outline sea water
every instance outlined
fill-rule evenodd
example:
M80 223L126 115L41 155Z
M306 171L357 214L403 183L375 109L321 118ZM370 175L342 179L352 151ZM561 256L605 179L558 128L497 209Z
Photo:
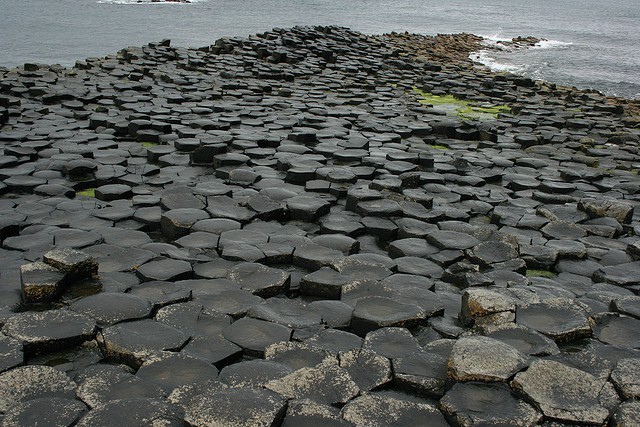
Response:
M170 38L174 46L197 47L209 45L222 36L246 36L274 28L298 25L341 25L369 34L406 31L423 34L467 32L485 36L490 44L517 36L532 36L547 39L530 50L483 51L475 54L474 59L496 70L510 71L561 84L599 90L608 94L640 99L640 0L322 0L193 0L189 3L163 3L140 0L0 0L0 66L17 66L27 62L72 65L78 60L111 54L126 46L141 46L149 42Z

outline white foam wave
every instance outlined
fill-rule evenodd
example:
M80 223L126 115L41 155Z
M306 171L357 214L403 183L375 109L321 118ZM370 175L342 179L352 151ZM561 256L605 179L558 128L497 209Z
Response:
M573 43L569 42L565 42L556 40L548 40L545 39L541 40L532 47L535 49L545 49L564 48L572 45Z
M525 67L521 65L517 64L513 64L502 63L490 55L490 51L480 51L469 54L469 58L475 62L481 64L489 68L493 72L498 72L521 73L524 71Z

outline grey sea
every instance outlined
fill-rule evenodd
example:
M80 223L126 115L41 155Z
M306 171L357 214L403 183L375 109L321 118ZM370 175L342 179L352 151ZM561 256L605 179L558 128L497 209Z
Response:
M169 37L176 46L195 47L209 45L222 36L246 36L273 28L300 25L341 25L369 34L406 31L423 34L467 32L485 36L490 44L517 36L534 36L547 40L528 50L479 52L472 56L475 60L494 69L522 74L560 84L598 90L607 94L640 99L640 2L635 0L312 0L193 0L189 3L155 2L148 0L0 0L0 66L17 66L27 62L72 65L78 60L111 54L126 46L139 46Z

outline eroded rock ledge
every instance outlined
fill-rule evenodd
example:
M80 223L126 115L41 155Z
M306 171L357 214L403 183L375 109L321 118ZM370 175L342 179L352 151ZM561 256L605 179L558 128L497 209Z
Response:
M21 70L0 70L0 291L1 297L0 408L3 425L24 425L35 418L56 425L334 425L339 426L434 425L632 425L640 423L638 384L640 380L640 246L637 203L640 191L637 120L625 101L474 67L466 58L479 39L469 35L430 37L409 35L368 36L339 27L277 29L246 38L227 38L201 49L175 48L167 40L76 63L73 69L27 63Z

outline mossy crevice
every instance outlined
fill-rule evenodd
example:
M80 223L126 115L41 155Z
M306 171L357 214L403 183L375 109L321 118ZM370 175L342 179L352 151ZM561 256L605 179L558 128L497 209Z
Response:
M95 188L88 188L80 191L76 191L76 196L95 197Z
M419 97L418 102L432 106L437 110L442 111L449 115L454 115L463 119L478 120L482 121L496 119L500 113L511 113L511 108L506 105L497 105L479 104L459 99L451 95L436 95L426 92L414 87L413 92Z
M529 269L526 273L527 278L528 277L536 277L553 278L557 276L558 275L554 272L546 270Z

